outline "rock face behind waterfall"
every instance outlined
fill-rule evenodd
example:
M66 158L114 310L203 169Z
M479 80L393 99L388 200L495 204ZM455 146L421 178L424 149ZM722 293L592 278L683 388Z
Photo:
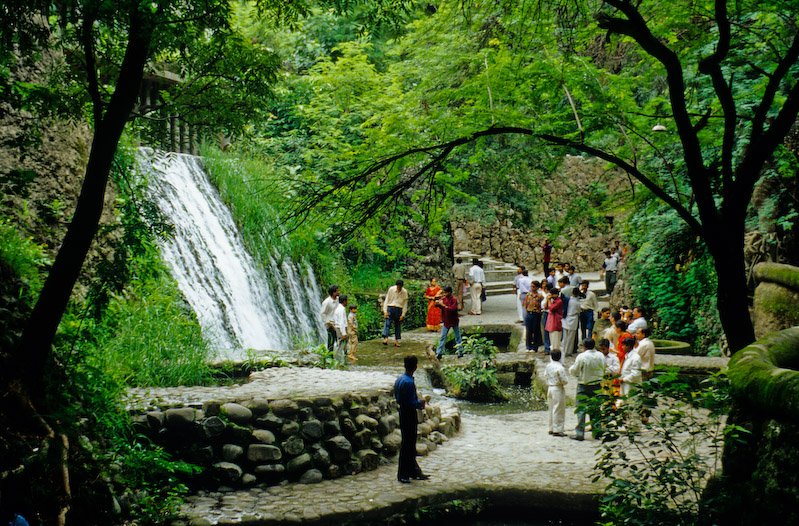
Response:
M267 350L288 350L294 342L318 338L322 330L317 307L320 295L312 269L295 263L277 253L269 261L257 262L244 247L232 216L202 167L202 160L194 156L140 149L139 162L148 179L150 197L176 229L173 237L162 245L162 254L186 299L196 314L204 334L216 344L225 358L244 359L246 349Z

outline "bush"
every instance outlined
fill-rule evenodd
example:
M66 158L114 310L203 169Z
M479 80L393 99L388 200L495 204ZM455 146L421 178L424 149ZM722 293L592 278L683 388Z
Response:
M448 392L454 397L480 402L487 402L501 400L506 400L498 382L494 360L497 349L490 341L483 337L475 335L464 337L460 351L470 356L470 361L465 367L461 366L449 365L441 368L446 380Z
M723 373L708 379L698 388L681 380L675 368L659 374L625 399L620 409L614 409L614 400L609 396L600 396L589 402L589 413L600 415L598 422L592 422L592 426L601 428L602 445L594 471L594 481L603 480L608 482L599 505L606 524L624 524L646 526L712 524L712 513L723 505L723 497L710 501L703 500L705 486L709 478L719 469L724 440L737 440L746 431L737 426L726 425L722 415L727 412L730 399L728 382Z

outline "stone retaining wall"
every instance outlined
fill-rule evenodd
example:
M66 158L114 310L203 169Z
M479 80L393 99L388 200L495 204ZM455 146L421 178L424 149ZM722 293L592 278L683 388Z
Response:
M396 403L391 392L385 389L375 392L345 395L339 398L324 397L283 399L254 399L241 402L204 402L201 407L172 407L133 415L137 430L182 459L206 468L204 484L234 487L246 487L261 483L276 484L284 480L312 483L370 470L395 459L401 441ZM418 427L417 455L424 456L455 434L460 426L460 416L455 407L444 408L428 406Z

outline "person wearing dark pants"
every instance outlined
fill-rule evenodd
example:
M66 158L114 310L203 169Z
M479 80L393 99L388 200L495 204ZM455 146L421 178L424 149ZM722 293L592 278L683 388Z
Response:
M339 303L338 298L340 293L338 285L331 285L328 289L329 295L322 303L321 315L328 335L328 350L333 354L338 340L338 334L335 327L336 321L335 314Z
M578 423L574 434L571 438L580 441L584 440L586 416L590 402L600 390L602 381L604 377L606 364L604 355L595 349L595 343L591 338L587 338L582 341L585 349L577 358L569 371L571 375L576 376L578 381L577 392L577 409ZM598 424L592 416L592 434L597 437L600 432Z
M383 311L385 322L382 334L383 338L383 344L387 345L392 322L394 324L395 346L399 347L401 339L401 323L406 313L408 301L408 290L403 288L404 282L399 278L394 286L390 287L387 292L384 300Z
M526 330L526 350L529 352L536 352L542 341L541 333L541 314L542 312L541 305L543 298L539 292L540 283L534 280L531 285L531 291L525 295L525 299L522 305L525 315L524 321Z
M398 480L402 483L410 483L410 479L425 480L430 478L423 474L416 460L417 416L417 410L425 408L425 402L418 399L416 388L413 376L418 364L418 360L416 356L409 355L404 358L405 373L398 377L394 386L394 394L399 408L401 439L398 468Z

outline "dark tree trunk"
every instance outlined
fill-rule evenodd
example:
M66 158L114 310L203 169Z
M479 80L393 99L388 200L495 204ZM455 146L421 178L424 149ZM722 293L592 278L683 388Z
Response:
M720 319L731 353L739 351L755 340L753 323L750 315L744 256L742 248L744 243L743 236L744 231L743 216L724 222L716 228L706 228L705 240L714 259L714 264L717 276L717 305Z
M131 18L130 35L126 51L114 92L104 113L98 110L95 114L103 114L102 120L95 123L95 130L85 176L72 220L15 353L14 364L18 370L12 372L13 376L21 379L33 399L41 398L43 375L48 364L52 359L52 345L60 322L98 227L104 204L105 192L112 164L122 132L136 101L145 63L149 56L152 31L149 22L137 13L133 13Z

